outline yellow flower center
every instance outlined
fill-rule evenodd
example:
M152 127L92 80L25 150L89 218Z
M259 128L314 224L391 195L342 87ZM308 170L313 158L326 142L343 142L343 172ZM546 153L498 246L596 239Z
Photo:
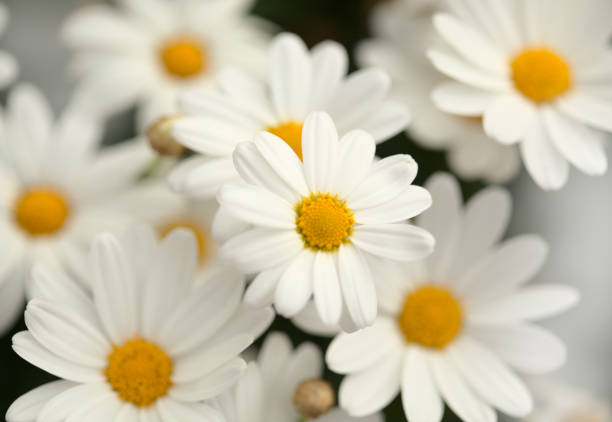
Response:
M334 251L343 243L349 243L355 222L353 214L347 206L345 201L338 199L337 195L325 194L317 193L304 198L296 207L296 224L298 233L300 233L303 239L305 247L315 250Z
M277 136L286 142L293 150L300 159L303 160L302 153L302 132L303 124L301 123L290 121L291 122L284 123L274 127L269 127L265 130Z
M131 403L139 407L147 407L151 405L159 398L165 396L172 383L170 378L173 370L173 365L171 360L161 348L154 344L141 339L136 339L127 342L123 345L114 349L108 357L108 367L103 372L113 390L117 392L121 400Z
M206 64L206 56L203 46L196 40L186 37L172 40L161 48L160 54L162 62L168 74L178 78L187 78L192 77L201 73L205 70Z
M205 262L208 252L209 252L210 238L208 231L198 223L188 218L179 218L162 225L158 230L159 234L162 239L175 229L182 228L189 230L193 233L196 239L199 253L199 260L201 264Z
M572 82L571 68L564 58L557 53L547 48L538 47L526 49L515 57L511 63L515 87L524 95L535 102L543 102L550 101L563 94L571 88Z
M68 202L65 197L55 190L44 188L29 189L18 198L14 211L14 215L17 222L22 229L32 236L49 235L53 234L60 230L64 225L69 215L69 209Z
M431 286L423 286L409 295L406 299L403 309L398 319L399 325L407 341L431 348L442 349L456 337L462 327L462 312L460 304L447 289Z

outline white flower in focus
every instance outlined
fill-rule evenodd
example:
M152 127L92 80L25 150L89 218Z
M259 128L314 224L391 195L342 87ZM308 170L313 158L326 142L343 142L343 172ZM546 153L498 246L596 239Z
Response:
M375 142L365 131L351 131L340 139L333 121L326 113L313 113L306 118L302 134L303 162L289 145L273 134L263 131L253 141L240 144L234 153L234 162L243 182L223 184L217 196L222 207L233 216L252 225L250 229L232 238L222 246L222 253L246 273L257 274L246 293L245 300L251 303L274 303L278 313L289 318L299 312L313 295L319 315L325 323L331 325L338 323L345 307L345 329L370 325L376 317L377 307L374 279L378 275L371 271L368 260L372 255L392 260L407 261L422 258L432 252L434 240L429 233L405 222L430 207L431 197L425 189L411 184L417 174L417 163L408 155L396 155L374 162ZM217 219L214 225L220 225L223 220Z
M519 145L523 161L532 178L543 189L560 189L568 179L569 163L588 175L602 175L607 169L607 160L604 148L605 132L612 132L612 83L609 76L612 72L612 49L609 44L612 33L609 22L612 11L612 3L606 0L587 0L577 9L575 0L560 0L553 2L542 0L493 0L481 3L476 9L466 0L452 0L447 3L455 15L441 14L434 17L434 24L440 35L453 50L434 48L429 52L429 57L436 68L456 81L441 83L433 93L433 100L441 110L466 117L482 117L482 124L486 133L504 145Z
M269 308L246 308L241 305L244 282L242 275L229 272L210 278L194 287L198 256L196 242L192 234L182 229L171 232L159 245L152 229L142 226L129 231L120 239L108 234L97 235L93 245L90 258L91 297L64 273L39 266L33 272L35 299L29 302L25 314L27 330L13 337L13 348L22 358L61 379L42 386L18 398L7 412L7 422L26 422L60 420L84 420L161 421L223 420L216 410L200 402L223 393L238 380L247 364L238 356L267 328L274 315Z
M442 43L433 26L432 15L442 9L439 1L423 1L419 2L397 0L393 2L380 4L372 16L373 33L378 37L363 42L358 46L357 57L361 65L370 66L380 66L388 72L393 80L393 98L402 102L413 112L413 120L408 130L415 141L429 148L447 150L449 164L453 171L463 178L468 180L480 178L493 183L505 182L515 176L519 169L520 160L517 148L495 142L485 134L480 119L472 117L462 117L439 110L432 101L431 94L435 86L444 81L445 77L435 70L426 55L427 49Z
M419 225L431 231L437 239L436 250L426 261L393 266L386 263L376 268L380 315L373 326L352 334L339 334L327 349L326 362L331 370L346 375L339 390L340 406L353 415L366 415L384 408L400 391L405 414L410 422L438 422L442 419L445 402L461 420L473 422L496 421L495 408L511 416L525 417L532 409L532 398L526 386L515 373L543 373L557 368L565 362L566 348L558 338L530 322L560 313L576 303L579 294L567 286L540 284L528 287L523 286L538 270L544 261L547 249L543 241L532 235L519 236L498 244L506 228L510 214L510 198L506 191L496 188L485 189L463 206L458 183L448 175L436 175L426 185L432 194L434 206L417 220Z
M323 365L321 351L313 343L303 343L294 350L288 337L280 333L272 333L266 337L256 362L251 362L243 376L233 389L214 399L211 404L222 412L227 422L277 422L298 421L307 418L296 409L295 401L304 401L302 396L296 398L305 382L320 382L320 378L323 374ZM367 417L353 417L337 407L332 407L316 418L308 419L320 422L382 422L382 415L377 413Z
M0 50L0 89L4 88L14 81L19 71L19 67L15 58L7 52ZM4 4L0 4L0 35L4 34L10 18L8 9Z
M534 412L524 419L525 422L608 422L612 421L612 410L609 403L606 403L585 391L576 389L560 383L549 380L535 380L529 384L533 390L535 401Z
M309 51L302 40L293 34L280 34L273 41L269 54L269 67L266 80L240 70L231 69L220 74L217 92L188 92L181 97L181 113L187 117L175 123L173 132L175 139L199 154L185 161L170 177L171 187L180 192L198 196L213 196L221 184L239 178L232 162L232 153L239 142L250 141L261 131L271 132L288 144L301 159L302 155L301 135L306 116L311 112L322 111L331 115L341 136L354 129L362 129L370 133L377 142L384 141L404 129L409 120L408 112L400 105L387 99L390 89L390 78L380 69L368 68L348 75L348 56L343 46L331 41L325 41Z
M82 80L85 105L106 116L136 104L141 107L139 118L140 126L144 127L158 117L176 112L176 95L184 89L209 86L221 68L231 65L240 65L252 70L262 68L265 61L265 47L268 38L260 22L248 17L248 10L252 4L251 0L120 0L117 8L102 4L83 7L70 16L63 29L63 37L75 52L73 67Z
M2 301L12 306L0 306L0 332L7 328L23 304L24 280L32 265L42 262L65 267L71 264L75 256L85 252L95 234L107 230L117 232L138 221L148 221L166 210L167 189L160 189L160 183L136 183L145 166L154 156L145 142L138 140L100 149L101 129L97 124L73 108L68 108L55 123L50 108L40 92L31 86L21 85L10 92L6 111L1 118L0 133L0 244L5 251L0 260L0 295Z

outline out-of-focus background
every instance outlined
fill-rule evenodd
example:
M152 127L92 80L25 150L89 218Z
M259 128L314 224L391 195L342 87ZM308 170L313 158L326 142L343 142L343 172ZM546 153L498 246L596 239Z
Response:
M574 171L567 186L561 192L546 193L539 189L524 172L510 185L515 205L510 234L537 233L546 239L551 247L550 257L537 280L543 282L567 283L578 287L583 299L577 308L546 324L561 336L569 346L569 362L557 374L562 380L587 389L607 399L612 398L612 277L612 172L600 178L588 177ZM60 26L71 10L94 2L91 0L1 0L10 8L11 18L7 33L0 40L0 47L9 51L17 57L21 66L20 80L33 83L44 91L56 110L60 110L69 99L72 83L67 67L69 52L61 43L58 35ZM311 45L323 39L331 38L341 42L351 50L358 41L368 36L368 15L377 0L258 0L253 12L277 24L282 29L298 33ZM4 414L9 405L16 397L51 377L20 360L10 349L11 334L0 340L0 416ZM379 155L403 152L412 154L422 168L417 182L422 183L428 175L438 170L446 170L443 154L422 150L402 134L379 147ZM109 144L134 136L133 113L125 113L111 119L105 138ZM394 422L402 420L399 402L394 402L387 419ZM467 196L484 185L477 183L463 184ZM292 328L292 337L297 343L308 338ZM285 321L278 321L274 327L286 329L291 325ZM23 322L12 332L23 329ZM2 93L1 100L6 99L6 93ZM318 340L324 346L326 341Z

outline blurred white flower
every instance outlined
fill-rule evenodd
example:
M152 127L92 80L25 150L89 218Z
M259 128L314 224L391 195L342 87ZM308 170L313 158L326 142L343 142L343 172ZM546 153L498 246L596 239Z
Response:
M331 370L346 375L339 390L340 406L353 415L366 415L383 408L401 391L403 407L408 421L439 422L442 418L445 402L462 421L491 422L497 420L494 408L513 416L526 416L532 409L532 398L525 385L512 369L525 373L542 373L558 368L566 359L565 346L558 338L530 322L560 313L577 303L578 295L574 289L559 285L523 286L538 270L544 261L547 250L545 243L534 235L520 236L498 244L506 228L510 215L510 197L506 191L496 188L484 189L463 207L458 183L449 175L436 175L426 185L435 202L431 209L418 218L419 225L431 231L437 239L436 250L427 260L407 265L373 265L373 273L377 274L378 299L381 312L373 326L352 334L342 333L334 339L327 350L326 361Z
M305 416L300 414L294 404L294 397L299 387L304 381L320 379L323 374L323 359L317 346L311 343L303 343L294 350L289 338L281 333L271 333L266 337L256 362L251 362L243 376L233 389L212 400L211 404L222 412L227 422L279 422L298 421ZM382 414L376 414L362 418L351 417L339 408L335 407L318 417L311 419L320 422L383 422Z
M104 230L118 231L137 221L148 221L165 212L170 193L158 183L137 183L138 177L154 155L144 141L136 140L100 149L101 129L97 124L70 106L55 123L48 104L37 89L27 85L20 85L10 92L6 113L1 117L0 134L0 241L1 249L6 251L0 259L0 298L12 306L0 307L0 332L8 326L23 304L23 282L33 263L45 262L61 266L71 265L88 247L93 235Z
M24 316L28 330L14 335L13 348L22 358L61 379L42 386L22 396L10 408L6 416L9 422L26 422L58 420L85 420L160 421L223 420L217 411L201 402L224 392L238 380L246 365L239 356L270 323L274 313L268 308L251 309L240 305L245 281L241 275L228 272L209 279L194 287L198 255L196 242L192 234L182 229L171 232L159 245L151 228L138 226L119 239L109 234L97 235L91 251L89 275L92 293L91 297L64 273L44 267L37 267L34 272L34 299L29 303Z
M524 164L534 180L543 189L558 189L566 184L570 163L587 175L602 175L608 167L603 142L607 132L612 132L612 79L612 50L610 46L612 3L607 0L586 0L577 7L575 0L492 0L476 5L467 0L452 0L447 3L455 15L441 14L434 17L434 24L439 34L453 50L436 48L429 51L429 57L438 70L457 81L440 84L433 94L434 101L441 110L466 117L481 117L485 133L505 145L519 145Z
M443 112L436 107L431 98L431 93L436 85L445 80L444 76L436 72L426 56L426 49L442 44L431 20L434 13L441 10L441 1L417 1L398 0L381 4L372 16L372 30L377 37L360 43L357 50L357 58L362 66L380 66L388 72L393 80L393 97L406 104L413 114L413 121L410 126L409 131L415 141L429 148L448 150L448 159L451 169L464 179L482 178L493 183L504 182L515 176L519 169L520 160L517 148L493 142L484 132L481 122L477 118L462 117Z
M524 418L524 422L608 422L612 421L612 410L609 403L606 403L586 391L577 389L561 383L548 379L538 379L531 382L530 386L534 394L535 403L534 410L528 417Z
M176 111L176 94L189 87L208 86L221 68L230 65L240 65L250 69L262 68L265 61L265 48L268 37L262 22L247 16L253 0L120 0L117 7L100 4L81 8L70 17L63 28L63 38L76 51L72 67L82 79L83 105L105 116L136 104L140 106L139 122L141 129L158 117Z
M403 106L387 100L390 89L390 79L382 70L372 68L359 71L347 76L348 60L346 50L338 43L327 41L315 46L310 53L301 39L292 34L281 34L273 41L269 54L269 68L267 78L263 79L238 69L221 72L217 92L191 92L181 96L181 112L187 117L174 124L173 136L187 147L201 154L185 161L169 178L174 190L192 195L205 196L214 195L221 183L239 179L232 161L232 152L238 143L252 140L255 134L264 130L275 134L290 146L298 156L302 158L301 137L304 120L310 112L323 111L331 115L341 135L358 128L369 132L378 143L404 130L410 118Z
M0 89L3 89L16 79L19 71L19 67L15 58L7 52L0 50ZM4 4L0 4L0 35L4 34L10 18L8 9Z
M266 303L274 301L277 312L289 318L299 312L313 295L319 315L326 324L337 324L344 313L345 327L365 327L373 322L377 313L377 305L374 279L378 275L370 270L367 257L376 255L385 259L405 261L423 258L432 251L434 240L428 232L404 222L431 206L431 197L425 189L411 184L417 174L417 163L408 155L396 155L374 162L375 142L365 131L350 131L340 139L333 121L326 113L312 113L305 120L302 135L303 163L290 146L274 135L264 131L256 135L254 141L240 144L234 153L235 167L244 181L222 185L217 196L222 207L234 217L255 227L233 237L222 246L222 253L246 273L258 273L247 290L245 300L251 303ZM217 217L215 225L224 223Z

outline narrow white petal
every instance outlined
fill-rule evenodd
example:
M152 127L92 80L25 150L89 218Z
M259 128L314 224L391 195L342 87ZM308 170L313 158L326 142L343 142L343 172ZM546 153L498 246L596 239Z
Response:
M364 131L358 130L353 130L344 135L341 139L338 150L338 157L337 172L334 178L334 188L341 197L347 197L364 180L371 169L375 153L375 143L370 134Z
M170 397L183 402L198 402L209 399L216 396L225 391L236 383L246 368L246 363L241 359L234 359L210 373L205 377L194 382L190 383L175 385L169 390L168 394Z
M612 123L609 116L612 115L612 101L604 98L599 98L579 91L559 100L558 104L560 109L577 120L607 132L612 132Z
M201 403L185 403L180 400L175 400L166 397L156 401L156 407L159 414L163 421L191 421L214 422L223 422L226 420L219 411L208 405Z
M250 362L248 366L239 382L237 384L235 392L236 404L237 422L242 422L261 421L264 413L264 390L263 377L260 368L255 362Z
M374 207L356 210L354 212L355 221L359 224L381 224L396 223L410 219L420 214L431 206L432 202L432 198L428 191L421 187L410 185L401 193L395 198L387 202Z
M348 67L348 55L345 48L337 42L328 40L317 44L312 50L312 80L310 110L323 110L327 108L329 100L334 96L342 80L346 75Z
M103 399L115 394L106 382L99 382L95 383L87 383L75 386L57 395L47 402L39 414L37 421L52 421L54 422L65 421L74 414L80 411L87 410Z
M251 306L265 306L273 303L275 291L278 283L282 275L286 270L286 266L282 265L261 272L252 280L245 293L244 301Z
M266 380L266 382L274 380L281 376L280 372L293 351L293 347L287 335L279 332L273 332L267 336L259 353L258 361L263 375Z
M396 135L408 127L411 121L412 117L408 109L402 104L394 102L388 101L380 106L358 126L375 138L377 144Z
M62 380L50 382L34 389L21 396L11 404L6 414L6 420L9 422L30 422L35 421L43 407L55 396L77 385L77 384L67 381Z
M332 254L324 252L316 252L313 264L313 295L316 306L323 323L330 325L334 325L338 323L342 312L342 297L335 260Z
M302 143L304 170L305 178L311 192L320 192L325 193L329 192L334 180L338 156L338 134L334 123L328 114L320 112L316 112L308 115L304 123L302 135Z
M439 109L445 112L456 114L463 116L482 116L495 97L495 96L489 92L475 88L456 82L446 82L437 86L432 93L432 100Z
M426 352L417 347L410 347L406 350L403 364L401 390L403 408L407 418L412 422L441 422L444 412L444 405L433 379L428 362L425 355Z
M409 261L422 259L427 256L433 251L435 242L433 237L430 233L419 227L409 224L399 224L372 224L355 227L353 235L351 239L355 246L367 252L379 257L399 261Z
M496 92L506 92L510 90L510 82L502 75L498 75L476 67L453 55L447 54L440 51L430 50L427 54L434 66L442 73L462 83L485 90L490 90Z
M523 140L532 128L537 117L536 111L534 106L526 100L517 95L507 95L492 101L485 111L483 118L483 124L486 134L491 137L504 144L512 144Z
M339 248L338 255L338 264L340 284L346 305L352 321L360 328L367 327L373 323L377 314L377 309L376 292L373 278L367 263L361 252L356 248L350 245L343 245Z
M315 254L311 251L306 249L296 256L286 269L279 281L276 289L274 302L277 312L286 317L290 317L296 314L303 308L313 292L313 266Z

